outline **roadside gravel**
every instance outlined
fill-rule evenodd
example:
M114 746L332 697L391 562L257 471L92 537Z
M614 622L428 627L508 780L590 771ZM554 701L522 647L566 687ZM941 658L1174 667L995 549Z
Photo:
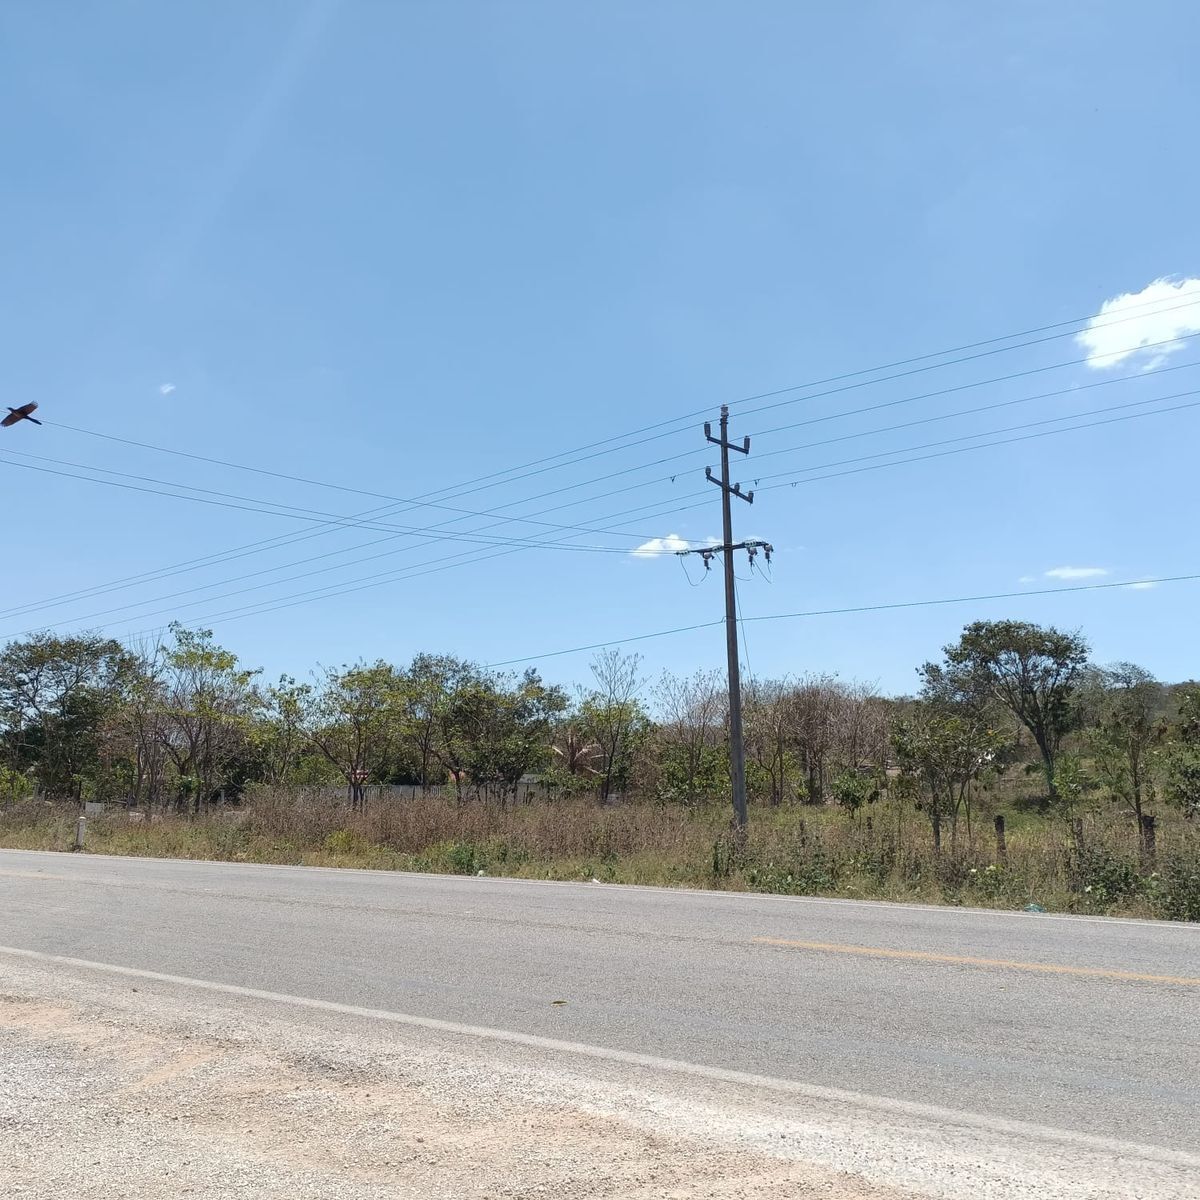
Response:
M820 1097L413 1026L350 1013L301 1008L283 998L235 994L0 953L0 1196L14 1200L222 1198L396 1200L473 1196L552 1200L891 1200L1197 1200L1199 1172L1195 1157L947 1114L937 1119L853 1098Z
M554 1076L537 1063L501 1063L467 1048L434 1044L370 1022L341 1021L249 1004L224 1005L171 988L140 986L74 971L3 961L0 969L0 1194L13 1200L72 1200L88 1195L143 1200L188 1196L368 1200L458 1196L654 1200L810 1197L826 1200L898 1200L904 1193L746 1145L716 1124L686 1133L648 1128L645 1112L620 1115L638 1096L574 1071Z

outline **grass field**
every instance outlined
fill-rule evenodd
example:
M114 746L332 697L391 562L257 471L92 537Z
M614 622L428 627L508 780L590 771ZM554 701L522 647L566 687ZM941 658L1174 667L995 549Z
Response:
M456 803L451 797L419 795L370 804L366 812L354 812L338 799L262 791L241 807L193 816L169 814L133 820L119 808L88 820L87 852L198 859L579 880L1019 908L1032 903L1051 911L1200 920L1200 828L1170 813L1160 817L1156 855L1143 862L1130 822L1097 811L1084 815L1080 841L1065 821L1019 810L1007 813L1007 854L1000 855L990 819L967 832L961 823L953 845L946 835L941 853L935 855L928 821L911 809L883 801L855 819L829 807L753 808L749 838L741 848L731 839L725 806L690 808L643 803L604 807L589 801L536 801L528 804ZM15 848L63 850L72 848L76 808L28 802L0 810L0 845Z

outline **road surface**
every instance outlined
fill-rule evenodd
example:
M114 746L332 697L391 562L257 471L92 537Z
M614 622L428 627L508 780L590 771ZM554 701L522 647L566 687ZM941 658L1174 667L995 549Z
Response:
M24 980L8 1035L24 1046L39 1028L26 1007L40 998L76 1029L87 1026L80 995L110 1032L147 1005L168 1012L223 1012L229 1024L284 1021L294 1036L377 1039L407 1047L449 1091L462 1085L463 1062L498 1071L522 1103L564 1106L732 1157L705 1169L715 1191L679 1175L677 1195L758 1195L749 1174L738 1192L737 1153L811 1172L813 1195L884 1195L873 1187L931 1196L1200 1196L1200 926L641 888L0 851L0 973ZM544 1195L641 1195L628 1180L616 1178L609 1191L585 1192L574 1182L530 1183Z

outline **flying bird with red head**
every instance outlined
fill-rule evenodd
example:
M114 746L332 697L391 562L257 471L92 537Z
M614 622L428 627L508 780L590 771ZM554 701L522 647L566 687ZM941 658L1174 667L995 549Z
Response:
M7 427L15 425L24 419L41 426L41 421L31 415L38 407L37 402L29 402L17 408L8 407L8 415L0 421L0 426Z

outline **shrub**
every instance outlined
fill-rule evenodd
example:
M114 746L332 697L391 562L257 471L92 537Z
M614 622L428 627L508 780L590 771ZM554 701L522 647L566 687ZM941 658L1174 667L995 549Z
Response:
M1147 883L1147 891L1153 908L1157 915L1173 920L1186 921L1200 921L1200 862L1177 854L1164 859L1158 872L1152 874Z

